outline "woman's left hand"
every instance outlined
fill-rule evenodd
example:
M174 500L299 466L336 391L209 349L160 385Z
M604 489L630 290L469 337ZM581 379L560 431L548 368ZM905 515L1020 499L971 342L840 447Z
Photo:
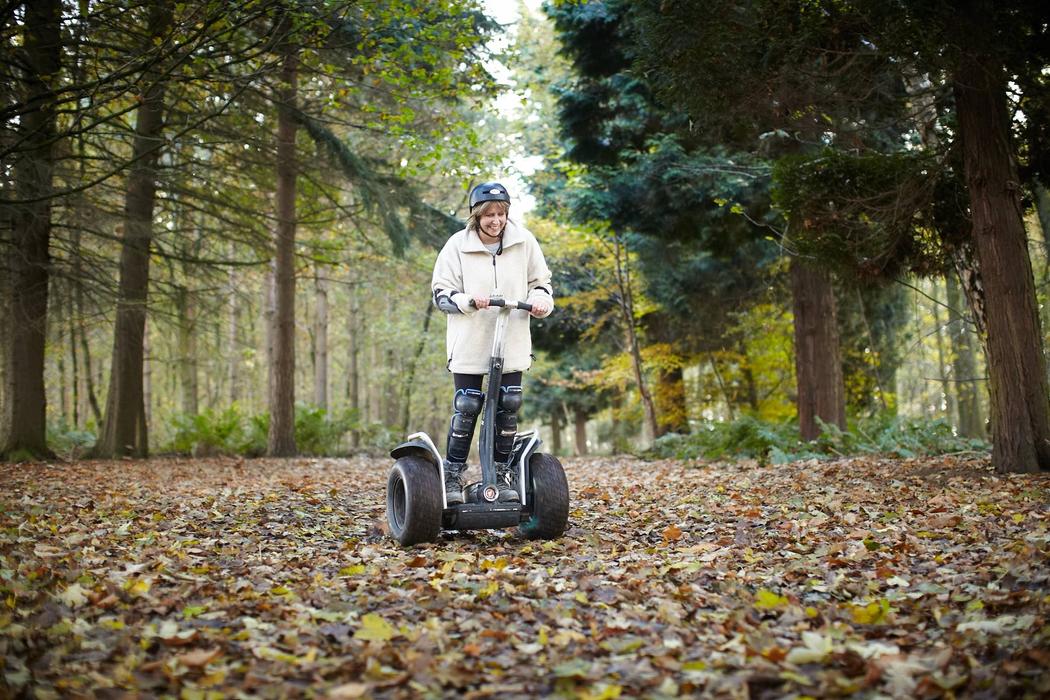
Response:
M532 302L532 309L529 314L534 317L539 318L546 316L550 311L550 306L545 302L542 301Z

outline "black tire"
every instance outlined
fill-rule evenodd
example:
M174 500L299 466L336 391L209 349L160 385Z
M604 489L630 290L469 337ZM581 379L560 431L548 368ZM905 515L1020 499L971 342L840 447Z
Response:
M442 490L437 467L427 460L417 456L405 456L396 461L389 474L387 488L387 517L391 535L403 546L436 540L441 528L442 506Z
M555 539L563 535L567 527L569 506L569 490L564 470L560 462L550 454L537 453L530 458L530 485L531 493L527 494L532 505L530 518L520 524L519 529L522 535L529 539Z

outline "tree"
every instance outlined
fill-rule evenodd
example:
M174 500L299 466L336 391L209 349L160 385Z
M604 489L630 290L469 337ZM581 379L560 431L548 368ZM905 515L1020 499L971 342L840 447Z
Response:
M95 456L144 456L148 454L148 437L143 388L143 350L148 289L150 256L157 177L156 166L163 144L162 136L167 77L165 64L158 61L145 70L140 104L137 109L132 164L127 176L120 269L120 282L110 379L105 415L95 451ZM140 49L148 55L168 38L173 25L173 3L168 0L155 0L149 6L145 44Z
M664 167L666 173L681 173L690 159L712 162L718 148L730 151L722 172L740 171L737 154L774 158L810 148L836 126L810 108L817 95L843 92L843 103L852 100L858 88L846 89L864 66L822 64L781 45L783 35L770 30L771 20L758 8L736 8L733 3L631 3L615 1L567 6L548 6L563 32L570 36L569 49L579 55L576 64L585 78L564 103L575 115L565 121L579 157L608 166L618 160L618 150L628 154L622 180L637 179L642 196L615 198L622 209L652 219L644 231L675 235L694 227L705 197L675 197L675 187L660 187L638 175ZM796 311L813 316L796 319L806 331L796 336L801 344L796 357L821 361L821 366L797 373L800 410L816 410L825 421L844 426L845 390L834 381L842 372L828 367L837 361L838 348L820 344L836 340L834 298L827 275L812 275L800 261L800 268L791 275L794 295L810 295L795 304ZM654 154L658 149L653 136L661 131L677 136L684 159L661 162ZM808 36L819 35L829 45L839 41L835 33L845 29L832 18L814 21L802 17ZM792 250L791 239L802 220L784 223L752 210L748 219L786 231L786 250ZM802 418L803 437L816 437L816 422ZM734 211L762 205L760 198L727 208ZM763 241L769 230L757 227L750 232L754 240ZM785 24L792 16L792 8L777 8L770 13L782 13ZM616 111L616 105L630 101L633 110ZM641 121L642 129L624 128ZM819 385L808 379L821 376Z
M987 29L987 16L998 9L993 3L965 2L953 19L959 46L967 47L952 70L953 84L974 235L987 304L987 348L989 365L993 446L993 462L1001 472L1034 472L1050 469L1050 399L1033 276L1017 182L1016 151L1011 138L1005 98L1007 80L998 49ZM1046 32L1046 17L1038 29Z
M935 189L938 180L950 183L947 178L923 177L909 179L914 186L897 199L889 217L915 233L910 241L922 242L923 227L914 225L917 214L933 221L924 228L939 233L942 247L952 248L973 315L984 337L988 358L994 464L999 471L1032 472L1050 468L1050 402L1033 278L1022 214L1018 157L1007 109L1007 82L1014 77L1032 91L1045 93L1046 38L1050 28L1050 11L1044 2L1019 2L1004 6L983 0L960 3L911 1L820 3L809 9L824 15L843 14L857 35L866 38L865 46L849 53L853 57L872 54L893 68L902 84L916 74L929 77L928 84L946 83L954 117L950 125L958 161L942 158L940 173L946 164L960 173L965 185L969 224L973 235L939 225ZM1045 163L1045 149L1036 138L1027 143L1034 173ZM895 250L883 258L899 266L902 260ZM981 287L966 282L980 273ZM1040 102L1029 94L1028 105ZM973 263L967 252L973 247Z
M5 209L11 208L10 217L12 232L9 248L4 251L10 276L10 303L4 341L0 350L4 354L3 393L7 396L0 404L0 457L24 454L41 456L49 454L46 442L46 398L44 384L44 366L50 260L52 181L56 128L56 92L61 64L61 42L60 35L61 3L56 0L26 3L23 33L22 71L23 100L19 107L19 151L15 165L15 202L5 202Z
M270 418L267 453L272 456L290 456L295 454L295 335L295 255L297 159L295 142L297 127L295 115L297 99L298 51L291 17L287 8L282 9L274 31L282 62L282 66L274 101L277 107L277 142L275 207L276 211L274 283L275 292L274 347L271 370Z

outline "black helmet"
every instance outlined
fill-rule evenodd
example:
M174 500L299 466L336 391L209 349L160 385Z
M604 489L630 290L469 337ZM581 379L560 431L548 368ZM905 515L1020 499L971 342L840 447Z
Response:
M478 185L472 189L469 198L469 207L471 211L477 204L488 201L501 201L510 204L510 197L505 187L498 183L483 183Z

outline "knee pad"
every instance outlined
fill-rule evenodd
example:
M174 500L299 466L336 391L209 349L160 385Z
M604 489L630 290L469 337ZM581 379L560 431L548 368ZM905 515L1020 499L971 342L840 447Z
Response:
M481 391L473 389L461 389L456 392L453 401L454 412L451 421L448 437L446 453L447 461L457 463L465 463L469 454L477 418L481 410L484 400L484 395Z
M510 458L517 429L517 413L522 404L523 395L521 386L508 386L500 388L498 408L495 420L495 433L494 448L496 462L506 462Z

